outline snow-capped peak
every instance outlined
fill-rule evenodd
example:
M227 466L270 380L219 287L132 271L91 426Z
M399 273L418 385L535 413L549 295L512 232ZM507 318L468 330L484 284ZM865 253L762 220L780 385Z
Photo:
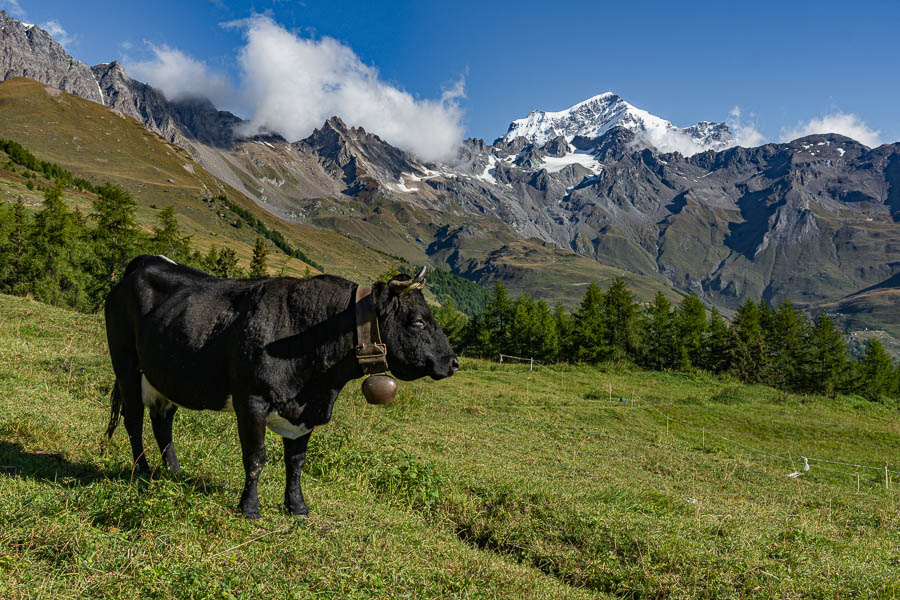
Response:
M663 119L633 106L612 92L604 92L561 111L549 112L534 109L527 117L513 121L503 139L510 142L520 135L538 146L559 136L563 136L570 142L575 136L598 137L617 126L630 130L661 151L666 152L678 151L687 156L707 150L720 150L734 145L733 135L726 124L703 121L693 126L682 129Z

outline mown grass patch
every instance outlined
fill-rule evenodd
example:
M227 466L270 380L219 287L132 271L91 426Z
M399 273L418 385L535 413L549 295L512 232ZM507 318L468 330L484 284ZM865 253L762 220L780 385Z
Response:
M176 476L162 469L154 451L150 463L158 469L149 479L134 479L124 431L120 430L101 454L111 378L102 320L0 295L0 597L294 598L371 597L581 598L585 597L772 598L892 597L900 593L900 495L884 488L882 472L862 470L859 494L854 467L815 462L804 472L802 456L900 469L900 431L896 409L851 398L830 399L796 396L697 374L649 373L622 367L523 367L468 360L451 380L402 383L398 401L384 408L366 405L354 381L340 396L332 423L314 431L303 481L311 516L306 522L293 519L280 509L284 479L281 444L275 436L268 438L268 463L260 482L262 520L247 522L234 510L244 481L233 415L180 411L174 436L185 474Z

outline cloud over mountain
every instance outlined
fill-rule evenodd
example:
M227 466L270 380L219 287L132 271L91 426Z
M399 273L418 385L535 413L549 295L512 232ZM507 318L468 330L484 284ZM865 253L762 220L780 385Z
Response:
M245 44L236 57L241 70L241 79L236 90L224 75L214 72L207 64L166 45L147 44L153 56L143 61L122 60L129 74L162 90L169 100L192 96L207 97L217 105L244 114L248 120L240 129L241 135L253 135L262 132L275 132L292 141L304 138L331 116L337 115L350 126L361 126L396 146L412 152L425 161L453 157L464 135L463 112L457 101L464 96L464 83L462 79L441 94L440 99L420 99L380 79L377 69L362 62L351 48L332 38L310 39L292 33L264 14L224 25L243 29Z
M123 61L126 69L131 75L161 90L171 100L187 97L206 97L218 105L231 103L236 95L225 77L212 71L206 63L189 57L179 50L165 45L157 46L148 42L149 48L154 57L148 60L133 62L127 59Z
M440 99L417 99L407 92L382 81L376 68L363 63L351 48L332 38L310 39L289 32L267 16L259 15L231 24L243 28L246 44L237 57L242 70L242 103L250 108L249 121L242 130L245 135L267 130L276 131L291 141L305 137L332 115L338 115L349 125L363 127L394 145L412 152L427 161L446 158L454 154L463 136L462 111L457 102L464 94L462 81L443 93Z
M879 130L873 130L854 114L838 113L833 113L820 118L814 118L807 122L801 122L790 128L783 128L781 134L781 141L785 142L809 135L831 133L841 134L856 140L869 147L875 147L882 144Z
M749 148L759 146L767 142L766 137L756 127L755 123L746 121L743 116L743 112L739 106L735 106L729 113L729 119L727 123L734 135L735 145ZM753 118L754 114L749 116Z

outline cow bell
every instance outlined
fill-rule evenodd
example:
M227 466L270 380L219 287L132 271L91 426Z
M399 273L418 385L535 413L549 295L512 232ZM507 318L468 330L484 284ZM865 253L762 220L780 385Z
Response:
M367 403L375 405L382 405L392 403L396 396L398 388L398 383L393 377L383 374L377 374L367 377L362 384L362 391Z

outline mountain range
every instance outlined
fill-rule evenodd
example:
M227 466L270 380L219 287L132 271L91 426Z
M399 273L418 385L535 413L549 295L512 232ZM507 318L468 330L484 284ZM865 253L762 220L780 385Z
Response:
M431 263L488 286L500 280L513 289L575 305L588 281L624 275L643 298L662 288L674 297L690 292L728 313L747 298L776 302L788 297L812 310L840 314L850 328L877 327L900 337L900 143L869 148L849 138L830 133L751 148L738 147L727 124L704 121L684 129L633 106L609 91L557 112L536 110L511 122L506 133L490 144L480 139L464 140L454 160L430 164L335 116L302 140L286 140L276 133L245 139L234 134L242 119L200 98L169 100L160 91L129 77L117 61L90 67L69 56L45 31L0 14L0 72L3 80L24 76L114 109L184 149L218 179L282 220L341 232L363 244L416 263Z

